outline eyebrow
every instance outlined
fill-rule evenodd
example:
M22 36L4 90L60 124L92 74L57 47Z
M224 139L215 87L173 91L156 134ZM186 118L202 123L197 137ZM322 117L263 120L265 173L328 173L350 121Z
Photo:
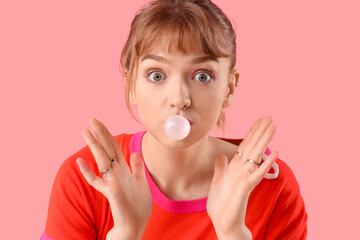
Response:
M218 58L210 56L202 56L190 60L189 63L190 64L197 64L205 62L212 61L219 63L219 62ZM141 62L142 62L147 59L151 59L156 61L169 64L170 62L169 60L161 56L153 55L150 54L142 58Z

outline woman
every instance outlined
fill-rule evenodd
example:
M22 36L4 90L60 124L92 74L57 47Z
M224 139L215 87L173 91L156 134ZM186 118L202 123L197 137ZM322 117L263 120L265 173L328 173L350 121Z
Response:
M240 74L235 68L236 58L236 36L229 20L217 6L208 0L158 0L141 9L133 21L128 39L121 55L121 65L126 87L126 101L131 114L131 104L137 107L141 122L146 131L130 134L123 134L113 137L102 123L95 119L89 120L95 136L87 129L81 131L88 146L66 160L57 174L51 195L47 223L42 239L305 239L307 216L297 181L288 166L278 158L278 151L271 152L267 148L276 130L270 117L257 120L243 140L214 138L208 135L216 125L223 130L225 121L224 109L231 105ZM165 120L174 115L181 115L190 123L190 132L183 140L174 140L167 135L164 129ZM273 179L264 178L273 165L279 168L278 176Z

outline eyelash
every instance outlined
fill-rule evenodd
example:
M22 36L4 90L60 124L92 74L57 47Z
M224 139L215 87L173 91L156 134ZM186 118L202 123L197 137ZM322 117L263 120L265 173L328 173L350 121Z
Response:
M210 79L205 82L202 82L198 81L198 82L203 84L207 84L214 81L216 78L214 74L212 74L212 72L208 70L202 69L199 70L198 69L194 75L193 74L192 80L197 74L202 73L204 73L209 75L210 77ZM144 77L145 79L151 83L155 83L154 84L161 81L153 81L149 79L149 77L152 73L156 72L160 72L163 76L165 76L160 69L151 69Z

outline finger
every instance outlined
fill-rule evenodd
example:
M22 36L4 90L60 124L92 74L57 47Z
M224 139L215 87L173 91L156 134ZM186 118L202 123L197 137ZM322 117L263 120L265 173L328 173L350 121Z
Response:
M108 156L111 159L115 158L115 151L111 141L112 136L104 125L100 124L100 123L97 119L93 118L89 120L89 122L96 137L99 143L102 147L104 150L104 151Z
M103 171L109 168L110 166L110 160L108 156L98 142L91 133L88 129L83 129L82 132L81 132L86 142L90 148L98 165L99 171Z
M226 172L228 165L228 159L225 154L222 154L218 155L215 161L214 170L214 174L212 182L216 182L220 180Z
M278 156L278 151L273 151L260 166L258 169L257 169L249 176L248 181L250 185L254 188L264 177L269 171Z
M255 131L261 123L263 119L258 119L253 125L238 147L237 151L243 154L243 152L245 148L245 147L251 138ZM239 156L238 153L237 156Z
M77 158L76 162L78 165L80 169L80 171L88 183L88 184L92 186L97 190L102 193L103 193L103 180L99 177L94 174L87 165L84 159L80 158Z
M100 128L100 132L102 132L102 133L99 137L96 135L101 145L102 145L104 141L104 145L103 146L105 151L111 159L111 156L115 156L116 160L118 161L120 165L125 166L127 166L120 147L118 143L102 122L96 119L93 119L96 121ZM97 134L96 131L95 134Z
M264 118L260 125L255 130L253 134L245 146L242 153L243 153L243 158L241 159L249 159L249 155L252 151L256 145L262 137L270 125L272 121L272 119L271 117L267 117L265 118ZM257 161L260 159L251 159Z
M261 160L264 153L270 142L275 134L276 130L276 126L274 125L270 125L266 130L264 134L258 142L255 147L248 156L249 159L252 159L258 162Z
M134 152L130 157L130 163L131 169L135 178L141 183L147 183L146 175L145 172L145 168L143 159L142 155L138 152Z

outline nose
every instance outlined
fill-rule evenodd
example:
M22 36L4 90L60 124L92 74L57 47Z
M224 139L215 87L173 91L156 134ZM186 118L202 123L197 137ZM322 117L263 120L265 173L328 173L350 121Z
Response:
M180 78L175 78L170 80L170 86L169 93L168 97L170 106L173 107L180 109L184 109L189 108L191 104L190 93L189 89L186 83L187 82Z

